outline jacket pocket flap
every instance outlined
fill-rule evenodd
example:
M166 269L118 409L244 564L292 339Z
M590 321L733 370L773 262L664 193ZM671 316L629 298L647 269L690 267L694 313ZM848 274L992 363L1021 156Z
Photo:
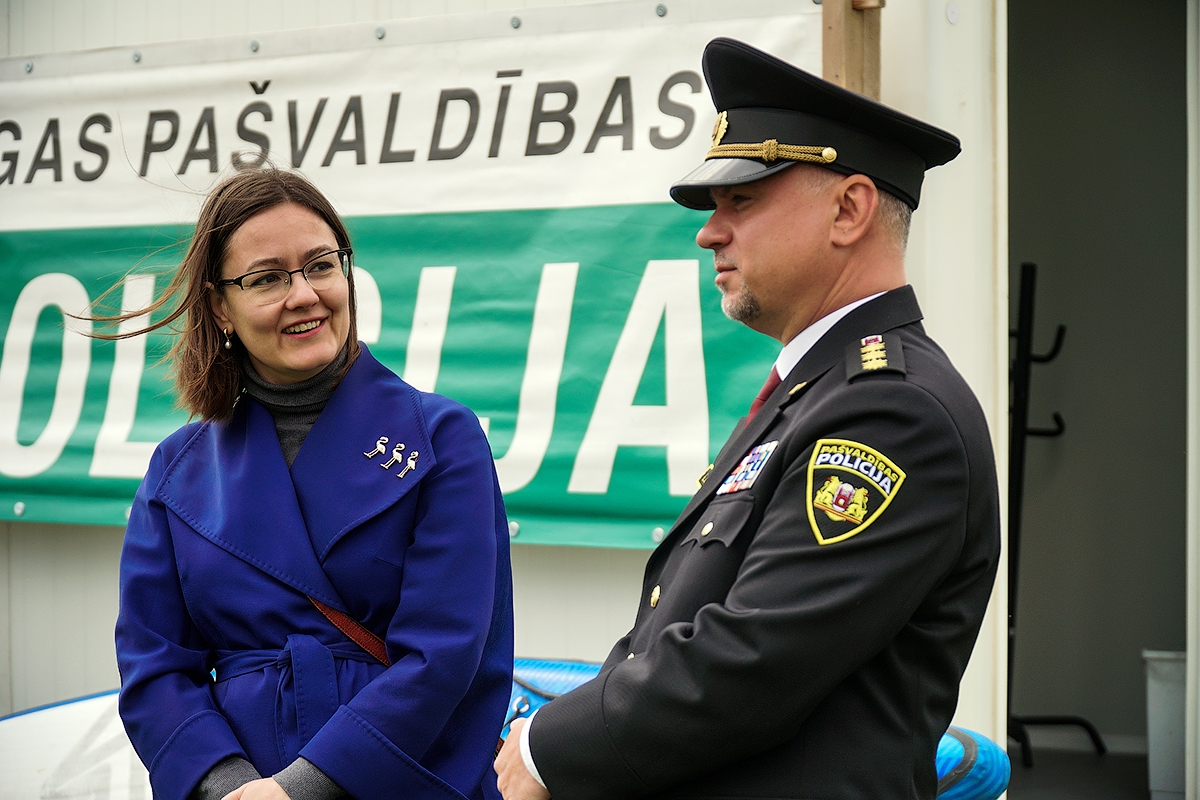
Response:
M712 541L719 541L727 547L733 542L746 525L754 508L754 496L747 492L720 498L713 501L706 507L683 542L696 541L702 546Z

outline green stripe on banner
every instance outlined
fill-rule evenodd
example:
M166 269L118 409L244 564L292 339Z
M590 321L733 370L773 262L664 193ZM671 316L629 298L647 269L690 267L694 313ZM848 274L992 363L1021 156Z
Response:
M709 254L693 241L706 216L669 203L577 208L348 218L359 272L360 333L380 360L418 386L460 400L485 419L511 519L519 524L518 542L650 548L655 527L668 528L703 471L751 400L778 346L722 316ZM127 275L155 274L159 291L182 253L189 226L0 232L0 330L5 334L0 379L0 519L120 525L153 444L182 424L161 358L171 343L167 334L117 345L64 333L62 307L73 312ZM112 306L149 288L144 278L128 281L110 296Z

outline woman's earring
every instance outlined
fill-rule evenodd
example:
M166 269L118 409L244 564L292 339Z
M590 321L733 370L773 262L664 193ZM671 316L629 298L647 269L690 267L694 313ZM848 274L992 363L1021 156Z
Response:
M229 333L227 329L222 329L225 336L224 349L228 350L232 349L232 345L231 341L229 337Z

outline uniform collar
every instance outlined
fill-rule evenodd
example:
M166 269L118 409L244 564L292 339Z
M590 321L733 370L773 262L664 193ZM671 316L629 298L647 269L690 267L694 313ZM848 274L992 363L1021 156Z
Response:
M905 286L884 293L849 310L838 320L810 347L751 421L734 432L718 455L704 484L691 499L672 528L672 534L676 533L694 511L710 498L733 468L754 445L760 442L787 405L799 399L811 384L843 360L846 345L869 335L880 334L898 327L919 322L922 317L912 286Z
M847 304L816 321L803 330L784 346L775 363L775 369L780 378L785 378L814 345L841 319L858 307L885 294L885 292L879 292Z

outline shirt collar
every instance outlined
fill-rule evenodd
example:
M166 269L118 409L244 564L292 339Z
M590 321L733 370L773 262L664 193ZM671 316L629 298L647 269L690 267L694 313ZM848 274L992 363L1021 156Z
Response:
M816 343L839 321L856 308L886 293L878 292L842 307L819 319L803 330L785 345L775 362L775 369L781 379L784 379Z

